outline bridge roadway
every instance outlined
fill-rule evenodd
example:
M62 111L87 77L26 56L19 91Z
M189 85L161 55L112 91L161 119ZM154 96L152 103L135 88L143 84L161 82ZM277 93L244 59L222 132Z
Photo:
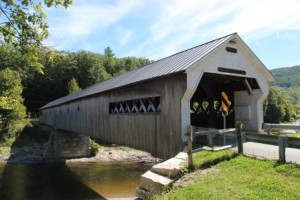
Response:
M243 145L244 154L249 156L254 157L265 159L267 159L278 160L279 156L279 151L278 146L274 145L265 144L254 142L245 142ZM286 148L286 161L295 163L300 164L300 149L290 148ZM234 148L234 150L237 151L237 147Z

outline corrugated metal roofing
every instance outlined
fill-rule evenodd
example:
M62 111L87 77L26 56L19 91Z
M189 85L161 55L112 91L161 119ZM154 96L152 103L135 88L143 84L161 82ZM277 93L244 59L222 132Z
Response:
M73 94L60 98L49 103L41 108L42 109L55 106L71 101L88 96L106 91L125 86L131 84L174 73L184 71L193 65L193 64L201 59L221 44L230 39L234 35L238 35L235 33L228 35L192 48L178 53L149 64L145 66L129 72L94 85Z

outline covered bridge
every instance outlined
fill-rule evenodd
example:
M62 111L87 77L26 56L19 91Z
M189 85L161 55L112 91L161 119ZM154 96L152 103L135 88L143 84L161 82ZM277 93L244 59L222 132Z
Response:
M146 151L157 157L166 158L173 156L184 147L186 128L191 124L196 126L216 128L220 129L234 127L237 121L244 121L244 130L256 132L260 130L263 120L263 101L268 94L269 90L268 82L273 81L273 76L239 36L234 33L203 44L162 59L140 68L102 82L70 95L61 98L51 102L41 108L40 119L41 123L64 131L86 135L108 142L131 147ZM226 120L224 124L224 115Z

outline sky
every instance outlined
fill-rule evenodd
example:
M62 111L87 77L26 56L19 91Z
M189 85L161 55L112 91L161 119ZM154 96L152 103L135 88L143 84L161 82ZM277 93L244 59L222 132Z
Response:
M268 69L300 65L300 0L173 0L73 0L73 4L67 9L61 7L45 9L48 19L49 28L51 36L45 41L45 45L56 49L74 52L84 50L103 54L105 47L110 47L117 57L134 56L148 58L152 60L157 60L181 51L229 34L237 32L241 37Z

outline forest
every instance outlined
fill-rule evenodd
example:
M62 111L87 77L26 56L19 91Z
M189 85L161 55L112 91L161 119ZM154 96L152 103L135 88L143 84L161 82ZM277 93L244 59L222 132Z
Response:
M288 122L292 122L300 118L300 65L296 66L279 68L271 70L271 72L274 76L276 80L272 84L271 82L271 87L269 95L265 102L264 107L265 115L264 117L266 122L275 123Z
M2 45L0 48L0 76L1 84L0 89L1 99L5 97L8 102L0 101L0 110L2 121L8 119L7 123L0 123L4 126L12 120L24 118L25 116L34 117L38 117L39 108L51 101L74 92L105 80L107 79L148 64L152 61L146 58L128 57L116 58L113 51L110 47L105 48L103 54L96 53L85 51L74 52L58 51L46 48L42 48L38 56L38 61L42 66L42 72L37 71L36 69L29 66L24 55L11 46Z

